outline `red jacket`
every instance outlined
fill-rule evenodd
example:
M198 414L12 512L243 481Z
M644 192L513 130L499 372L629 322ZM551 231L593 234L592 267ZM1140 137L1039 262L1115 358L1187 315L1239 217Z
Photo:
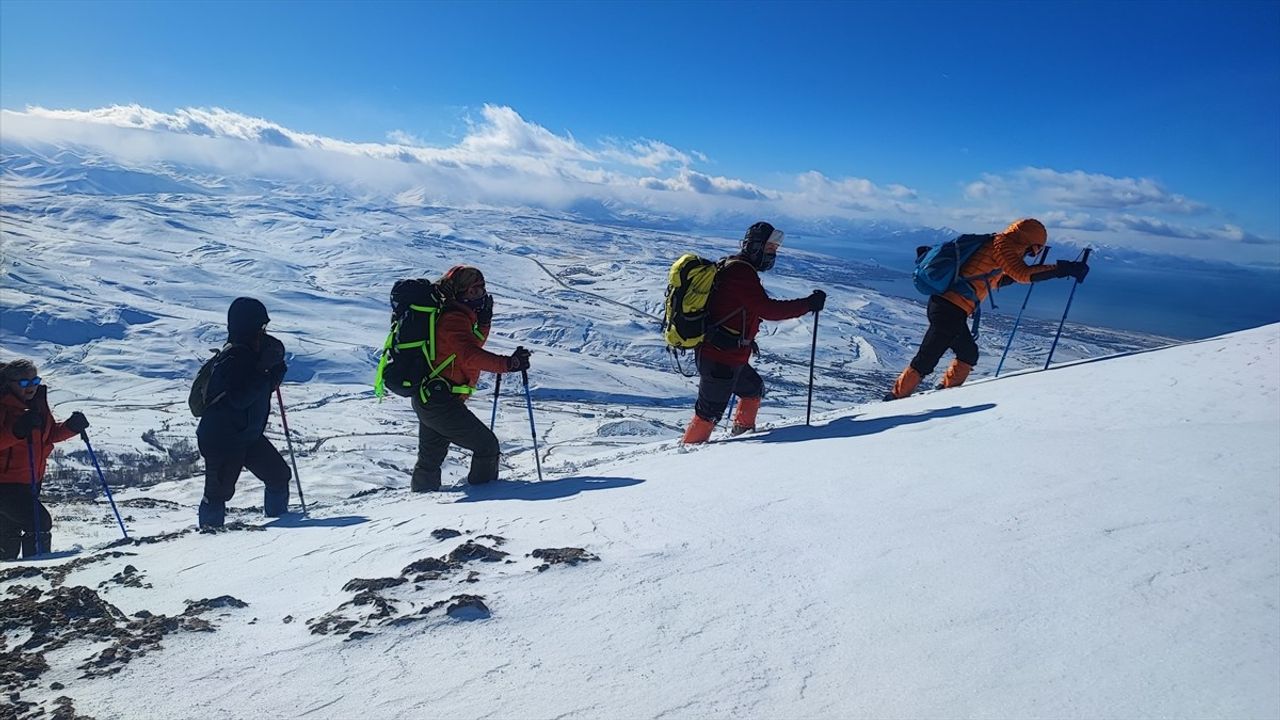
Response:
M762 320L776 321L800 317L810 312L807 299L777 300L769 298L760 281L758 271L746 261L730 258L716 276L715 286L708 303L708 340L700 346L699 353L706 359L731 365L743 365L750 361L752 343L757 335ZM718 325L738 338L739 347L729 348L717 346L711 339L715 334L710 325Z
M13 425L29 407L23 400L9 392L0 390L0 433L0 483L29 485L31 481L31 466L28 453L28 441L13 435ZM68 429L61 423L56 423L47 403L45 386L40 386L29 408L44 414L44 428L34 428L31 435L33 445L37 483L43 479L47 458L51 454L54 444L74 437L78 434Z
M481 372L504 373L509 370L508 358L483 349L490 327L478 325L476 312L460 303L452 303L442 311L437 321L436 358L437 365L451 355L456 356L441 374L455 385L476 386Z

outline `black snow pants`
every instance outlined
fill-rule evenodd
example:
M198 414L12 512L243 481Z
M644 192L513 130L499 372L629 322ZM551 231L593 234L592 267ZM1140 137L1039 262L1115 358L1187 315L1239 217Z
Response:
M910 364L922 378L933 372L944 353L949 349L953 351L958 360L971 366L976 365L979 357L979 350L968 325L968 315L964 310L946 299L936 295L930 297L927 308L929 326L917 353Z
M46 552L50 550L52 518L47 509L37 501L34 506L30 484L0 483L0 560L18 559L20 551L22 557L29 558L36 554L36 528L33 522L33 512L39 515L40 547Z
M495 434L467 408L460 396L436 393L424 405L416 395L410 400L419 422L417 459L412 478L412 489L417 492L436 491L441 487L441 468L451 443L473 452L467 483L472 484L483 484L498 478L500 447Z
M726 408L731 395L736 395L740 398L762 397L764 392L763 380L756 370L749 364L733 365L703 359L701 353L697 353L696 361L700 379L695 412L700 418L718 424Z
M199 513L200 525L218 527L222 526L225 518L225 505L234 496L237 482L242 470L247 469L264 483L264 514L270 517L278 517L287 511L289 496L289 485L292 475L288 465L279 452L264 435L246 447L212 448L200 447L205 460L205 488Z

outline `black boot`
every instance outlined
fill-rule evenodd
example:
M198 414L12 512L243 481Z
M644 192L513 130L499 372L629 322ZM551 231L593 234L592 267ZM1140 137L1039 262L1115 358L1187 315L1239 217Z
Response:
M411 490L418 493L439 491L441 488L441 473L439 469L431 470L426 470L419 468L415 468L411 481Z
M36 535L25 531L21 539L22 556L27 559L32 558L37 556L37 550ZM39 549L41 553L49 553L51 550L51 532L39 533Z
M22 547L21 536L6 536L0 538L0 560L14 560L18 559Z

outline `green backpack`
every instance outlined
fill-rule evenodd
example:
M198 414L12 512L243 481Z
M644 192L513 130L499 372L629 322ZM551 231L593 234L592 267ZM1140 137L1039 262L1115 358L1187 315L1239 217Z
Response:
M436 328L439 315L449 302L437 285L426 279L401 279L394 284L390 298L392 309L391 328L384 343L374 382L375 394L381 399L388 390L402 397L418 396L425 404L433 389L456 394L471 394L475 389L465 385L453 385L440 375L456 360L456 354L439 361L436 356Z

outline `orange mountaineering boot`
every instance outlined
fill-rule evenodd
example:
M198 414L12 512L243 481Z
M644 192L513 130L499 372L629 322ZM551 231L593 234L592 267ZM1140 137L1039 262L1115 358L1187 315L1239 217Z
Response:
M922 380L921 376L913 367L908 366L897 378L890 393L886 395L885 400L892 400L904 398L912 394Z
M700 444L708 441L715 424L695 414L689 424L682 439L683 444Z
M963 384L966 380L974 366L955 359L949 366L945 373L941 384L941 388L948 388L957 387Z
M736 436L748 432L754 432L756 419L761 403L761 396L751 398L740 398L735 414L731 434Z

